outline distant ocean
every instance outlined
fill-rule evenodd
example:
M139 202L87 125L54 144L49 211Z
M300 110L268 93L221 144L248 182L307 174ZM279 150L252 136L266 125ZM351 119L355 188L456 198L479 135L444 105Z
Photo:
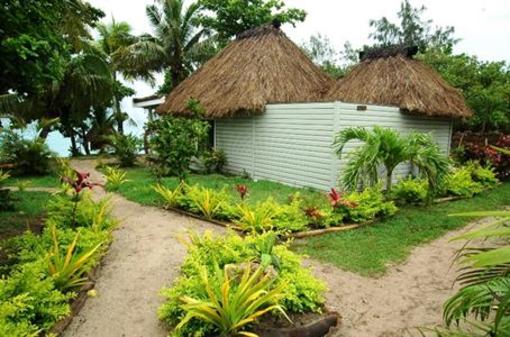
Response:
M125 125L125 133L132 133L139 136L143 135L143 129L146 119L146 115L143 109L133 108L131 98L127 98L122 101L122 109L128 113L131 119L135 122L136 126L126 122ZM65 138L60 132L51 132L48 136L47 143L52 151L63 157L66 157L70 155L70 149L71 143L69 138ZM24 133L24 137L34 137L36 131L34 125L30 125ZM3 125L7 126L8 124L3 118L2 121Z

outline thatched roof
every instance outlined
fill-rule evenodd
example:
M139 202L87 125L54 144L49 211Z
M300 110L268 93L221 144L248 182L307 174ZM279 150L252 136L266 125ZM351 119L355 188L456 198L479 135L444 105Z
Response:
M356 66L343 78L336 83L325 97L326 100L336 100L355 103L394 106L401 108L403 112L432 116L453 117L458 118L471 116L472 112L467 106L460 91L449 85L434 69L411 57L416 53L416 48L406 48L395 46L390 48L378 49L372 49L360 54L361 62Z
M280 103L318 101L329 89L333 83L332 79L319 68L279 29L279 25L274 24L259 27L242 33L221 52L209 61L200 69L176 87L167 97L165 102L155 110L159 113L169 113L185 115L189 113L186 108L188 103L191 98L198 100L204 109L207 117L212 118L229 117L235 115L255 113L262 113L267 103Z

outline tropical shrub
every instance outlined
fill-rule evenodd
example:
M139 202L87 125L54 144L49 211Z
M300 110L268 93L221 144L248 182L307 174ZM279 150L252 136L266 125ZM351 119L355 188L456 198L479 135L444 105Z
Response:
M206 218L211 219L215 218L222 213L222 209L226 207L229 203L230 196L225 189L218 192L212 189L206 188L195 185L185 189L186 193L186 197L190 200L191 204L191 209L205 216Z
M454 168L451 173L447 175L443 187L444 193L455 196L466 197L472 197L477 194L483 191L484 187L482 183L474 181L472 178L472 173L470 168L466 167L461 167L457 168Z
M32 182L28 180L17 180L14 185L17 187L18 191L21 192L25 192L27 188L31 186ZM0 174L1 176L1 172ZM1 182L0 184L1 186Z
M278 206L271 197L262 202L259 202L254 206L243 203L237 205L238 218L234 222L238 227L245 231L259 233L274 229L274 221L278 214Z
M110 191L116 191L125 183L129 181L126 177L127 173L126 172L111 166L106 166L105 168L106 188Z
M53 279L54 284L57 289L63 292L75 289L84 285L89 282L85 273L90 269L90 265L94 262L93 257L101 246L102 242L89 250L78 253L76 250L79 237L79 233L77 233L71 244L68 245L64 252L63 252L57 236L57 230L54 224L50 228L53 241L53 246L48 259L48 268L49 274Z
M484 217L499 217L500 219L480 229L469 232L456 238L455 240L468 240L469 243L462 248L457 255L456 260L460 265L459 274L455 282L460 285L460 289L445 303L443 316L446 328L434 329L438 337L447 337L462 336L471 337L494 336L510 336L510 283L510 245L508 244L510 236L510 229L508 224L510 220L510 212L504 211L496 211L492 212L473 212L455 215L453 216ZM483 247L478 247L474 242L484 241Z
M423 179L413 178L409 178L400 180L399 182L392 187L391 194L391 198L400 204L418 204L427 201L429 194L428 185L427 181Z
M222 149L213 148L205 152L202 156L202 161L205 168L205 172L208 174L213 173L221 173L223 169L227 162L227 159L225 153Z
M18 133L12 130L4 130L0 144L0 157L2 162L14 164L14 167L12 171L14 175L45 175L51 172L53 160L53 154L43 138L35 137L32 139L25 139Z
M112 227L114 224L110 217L111 206L109 198L104 198L97 202L94 201L89 193L83 192L78 203L76 204L72 197L65 194L56 194L49 200L47 208L48 219L55 223L59 228L86 227L92 227L95 225L103 228L108 227ZM102 219L104 222L97 222Z
M60 319L70 314L71 310L69 304L69 300L74 296L73 293L63 293L55 288L52 278L47 276L47 266L42 259L18 265L7 278L0 278L0 329L0 336L35 336L39 335L41 331L47 331Z
M10 174L1 170L0 171L0 211L4 211L13 210L14 208L14 199L10 190L2 188L5 183L10 176Z
M152 186L152 188L163 200L165 204L165 207L169 207L174 208L179 206L182 204L183 192L185 185L182 181L175 189L171 189L159 184Z
M113 150L113 153L121 167L130 167L135 165L142 143L142 142L139 138L132 134L122 134L118 133L109 137L110 145Z
M502 135L492 144L486 145L486 144L474 142L464 142L457 152L459 153L459 158L461 162L477 161L483 165L492 167L496 173L497 177L502 180L507 180L510 176L510 155L506 153L499 151L491 145L493 145L499 148L510 148L510 135Z
M210 126L208 122L203 120L198 117L187 118L170 116L166 116L149 123L148 128L151 132L152 136L150 142L151 153L148 157L149 162L152 164L155 174L159 176L176 176L183 180L186 176L189 170L192 157L199 157L203 150L204 145L207 139L208 131Z
M90 223L88 227L73 228L69 226L71 222L69 212L66 221L61 222L63 213L55 210L48 212L47 225L40 235L29 232L11 239L9 245L16 248L13 252L16 262L9 272L0 279L0 336L36 336L47 333L50 328L59 320L70 314L70 300L75 297L75 287L85 282L84 275L91 268L98 263L100 256L104 253L107 243L111 241L111 229L114 223L108 216L105 206L94 206L88 205L93 211L82 212L90 217L85 222ZM50 202L54 199L62 200L63 195L55 195ZM82 208L87 204L81 203Z
M466 165L467 169L470 170L472 179L476 182L480 183L486 188L491 188L497 185L499 181L497 178L493 168L489 167L483 167L480 163L476 162L468 162Z
M396 130L375 126L372 131L364 128L347 128L339 132L334 141L337 153L340 158L347 143L354 140L362 141L363 144L350 153L350 159L343 171L341 179L344 187L353 190L360 186L372 186L378 183L379 179L378 170L382 165L385 169L385 186L387 193L391 190L393 171L400 163L408 162L419 169L421 175L427 178L431 188L438 186L448 171L448 162L446 157L442 155L437 145L429 135L417 133L412 133L406 136L401 136Z
M324 284L313 277L309 270L301 266L301 259L284 245L274 245L274 234L251 235L243 238L232 233L225 236L214 237L209 232L202 236L192 235L188 250L188 254L181 268L181 274L171 288L163 289L162 293L166 298L166 302L159 308L159 317L172 327L177 326L186 315L180 299L186 296L202 301L208 300L209 296L204 286L200 273L205 269L210 276L218 269L222 270L228 265L239 266L250 263L260 263L268 251L267 247L272 247L270 253L278 258L280 267L275 274L275 278L269 289L281 289L281 295L280 304L286 312L291 313L317 312L321 310L323 301ZM192 319L178 331L174 332L174 336L206 336L218 331L213 324L196 319Z
M375 185L375 186L367 188L360 192L353 192L345 196L345 200L350 203L357 205L348 209L347 220L355 222L363 222L372 220L378 217L383 217L390 216L396 213L398 209L395 205L393 201L386 201L385 199L380 185Z
M199 273L203 285L207 294L207 299L198 299L187 296L180 297L183 303L182 308L187 314L174 330L178 331L193 319L198 319L215 326L221 337L227 337L235 335L257 336L245 329L251 324L264 315L273 311L278 311L287 317L279 302L282 296L282 284L278 287L271 287L274 282L274 276L264 272L264 267L259 266L256 270L252 272L252 265L248 264L234 270L225 266L222 272L218 267L214 274L209 274L206 268L202 268Z
M290 203L286 204L275 205L276 213L274 217L273 222L274 229L280 232L297 232L301 231L306 230L309 223L309 221L303 209L304 207L304 201L299 192L297 192L289 197Z

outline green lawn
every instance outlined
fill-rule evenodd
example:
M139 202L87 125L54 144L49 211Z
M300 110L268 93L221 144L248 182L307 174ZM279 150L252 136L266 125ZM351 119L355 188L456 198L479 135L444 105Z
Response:
M324 262L330 263L346 270L351 271L367 276L378 276L384 273L389 266L404 262L413 248L444 235L448 231L462 227L474 219L459 217L448 217L447 215L453 213L480 210L494 210L510 204L510 183L505 183L491 191L485 192L471 199L449 202L423 207L409 207L403 208L393 217L361 229L345 232L325 235L294 242L293 249Z
M235 176L226 176L217 174L207 175L202 175L194 174L189 176L187 183L191 185L198 184L204 187L215 189L220 189L224 187L231 192L233 196L238 197L238 193L235 189L235 184L244 184L248 186L249 193L248 202L253 203L264 200L270 196L279 202L287 202L289 195L298 192L314 196L320 193L314 190L290 187L282 184L262 180L256 181ZM151 186L157 183L154 177L147 168L133 168L125 170L129 181L121 186L118 192L130 200L146 205L157 205L160 200L157 193L153 190ZM161 183L170 188L175 188L179 182L177 178L173 177L161 179Z
M0 241L7 238L20 234L28 229L38 229L45 212L45 207L49 198L49 193L43 192L12 192L14 198L16 199L14 211L6 211L0 212Z
M60 185L59 178L55 175L49 175L43 176L11 177L3 184L6 186L16 186L16 183L20 181L27 181L31 184L27 187L59 187Z

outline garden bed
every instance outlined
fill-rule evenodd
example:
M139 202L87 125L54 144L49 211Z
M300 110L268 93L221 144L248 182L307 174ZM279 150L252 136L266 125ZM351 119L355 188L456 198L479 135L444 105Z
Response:
M9 242L10 252L14 257L13 262L0 281L0 294L3 300L0 304L0 308L4 315L0 315L0 335L23 335L61 333L86 301L87 293L94 285L94 274L107 250L111 241L111 232L115 223L109 216L109 207L106 201L94 202L90 196L81 193L78 200L76 195L70 196L63 194L53 195L50 199L48 193L36 192L14 192L15 195L21 193L41 195L45 198L38 209L46 215L42 231L35 232L26 232L16 237L11 237ZM19 202L19 208L30 200L26 199Z
M295 241L293 245L294 250L324 262L332 264L345 270L354 272L367 276L378 276L384 274L387 269L406 260L413 248L431 241L440 237L449 231L461 228L474 219L467 217L451 217L450 214L479 210L483 211L500 209L510 204L510 183L504 183L491 190L485 191L472 198L463 199L421 206L407 206L403 208L393 217L381 220L377 226L367 226L354 231L332 233L318 237L311 237Z

